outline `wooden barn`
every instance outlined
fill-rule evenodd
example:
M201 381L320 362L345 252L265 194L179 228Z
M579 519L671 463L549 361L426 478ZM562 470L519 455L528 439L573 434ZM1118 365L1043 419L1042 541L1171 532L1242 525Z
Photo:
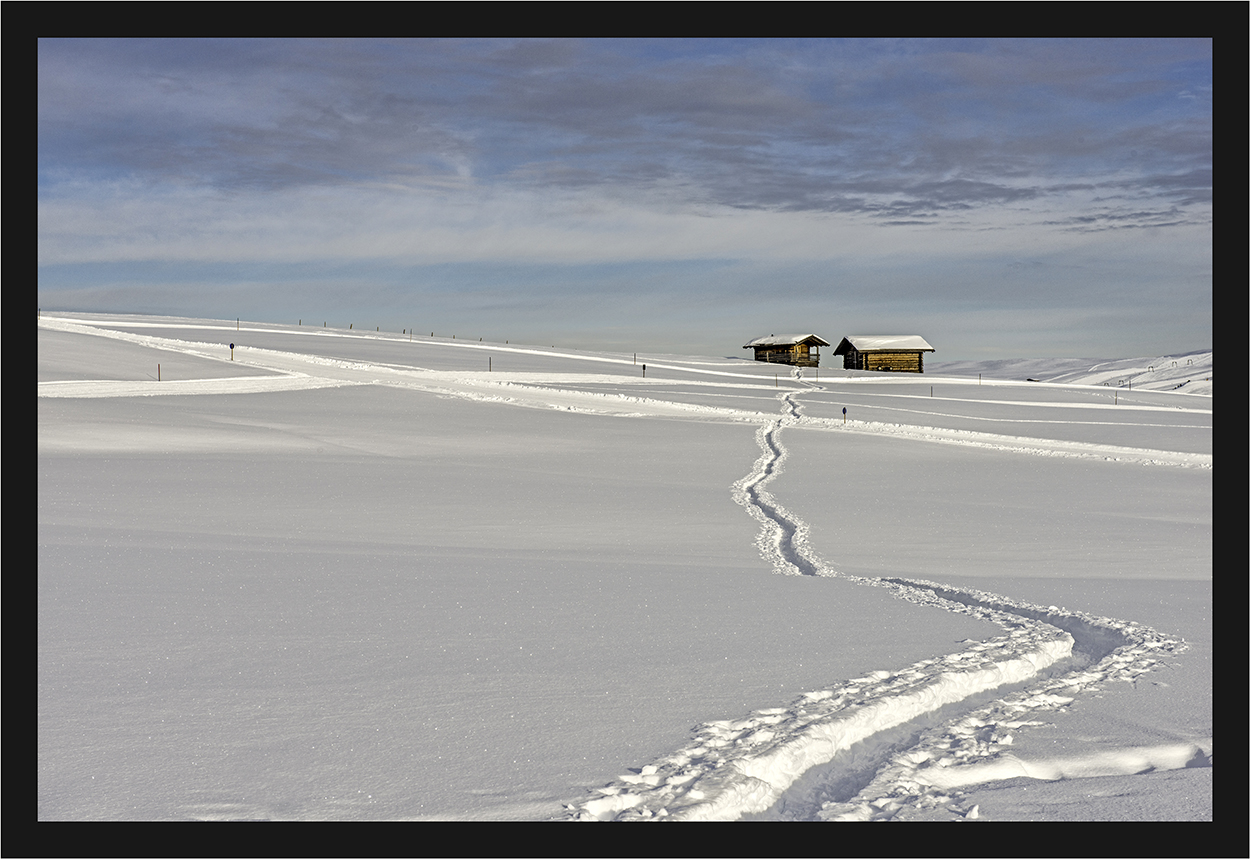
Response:
M771 335L754 339L742 348L755 349L755 360L773 363L815 367L819 366L819 347L832 345L814 334L778 335Z
M844 356L844 369L893 371L923 373L923 353L936 351L919 335L852 335L843 339L833 353Z

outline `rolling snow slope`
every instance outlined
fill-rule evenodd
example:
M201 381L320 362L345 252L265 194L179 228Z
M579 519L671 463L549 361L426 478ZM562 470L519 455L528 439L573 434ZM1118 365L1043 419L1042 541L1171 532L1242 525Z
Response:
M1210 818L1210 801L1160 805L1138 771L1178 772L1201 797L1210 762L1210 399L1135 389L1109 405L1104 392L1075 384L982 384L950 377L883 378L837 371L791 379L754 363L608 355L375 334L161 319L47 316L40 321L40 819L427 818L911 819L927 816L1029 819L999 784L1129 777L1144 798L1114 811L1122 818ZM1122 729L1084 744L1064 734L1053 753L1035 744L1124 688L1150 693L1116 708ZM1076 496L1112 529L1066 514ZM137 367L162 362L161 382Z
M978 374L999 379L1035 380L1055 384L1092 385L1141 390L1172 391L1209 396L1213 393L1213 350L1201 350L1193 352L1144 358L1105 360L1077 359L1026 359L980 362L931 362L930 372L946 375L969 376Z

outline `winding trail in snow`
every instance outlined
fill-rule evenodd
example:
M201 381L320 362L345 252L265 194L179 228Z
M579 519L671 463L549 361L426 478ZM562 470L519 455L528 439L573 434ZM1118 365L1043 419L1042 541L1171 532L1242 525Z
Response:
M954 654L927 659L899 671L877 671L804 696L786 706L758 710L741 719L709 722L697 728L692 743L599 789L595 798L565 807L570 818L585 820L734 820L786 804L789 819L888 820L904 809L945 807L957 816L977 817L977 808L959 808L956 788L972 783L1027 774L1043 779L1211 765L1212 743L1103 752L1088 759L1025 762L1008 753L1017 731L1040 723L1035 716L1067 706L1079 693L1111 680L1132 680L1185 649L1184 642L1138 624L1049 606L1036 606L983 591L916 579L860 577L838 573L809 546L807 525L772 497L766 486L782 472L789 452L781 442L783 428L803 420L795 391L781 395L783 415L762 425L755 436L762 452L749 474L733 486L733 499L762 525L756 546L777 574L838 577L861 585L884 588L897 598L982 618L1002 626L1007 634Z

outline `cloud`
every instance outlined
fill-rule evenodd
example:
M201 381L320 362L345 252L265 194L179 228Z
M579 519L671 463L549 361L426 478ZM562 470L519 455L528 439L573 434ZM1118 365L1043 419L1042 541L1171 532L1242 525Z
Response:
M1043 260L1047 291L1071 302L1100 300L1097 284L1073 294L1053 260L1066 255L1149 281L1127 249L1158 249L1176 279L1190 266L1209 273L1213 174L1210 40L40 40L38 52L38 253L42 291L95 271L109 279L129 264L141 281L150 267L240 279L231 266L257 266L278 286L369 295L369 277L392 271L487 271L504 281L485 306L553 306L542 284L574 270L609 318L622 266L658 284L668 278L706 312L729 292L749 303L751 289L783 280L826 301L894 290L889 277L941 285L936 300L993 299L1010 260Z
M1110 45L1063 42L912 44L902 50L880 43L744 43L740 54L704 42L660 59L647 56L647 42L188 42L185 56L164 42L40 42L40 175L93 171L221 187L278 188L444 176L545 188L611 187L669 195L680 189L691 202L846 212L847 196L803 188L835 189L842 183L871 182L898 191L943 185L947 201L984 204L983 189L1026 176L1042 183L1106 177L1121 150L1158 173L1162 164L1210 162L1210 115L1176 96L1172 113L1160 116L1151 96L1182 91L1166 72L1201 51L1202 44L1179 43L1164 61L1144 68L1133 52ZM1155 112L1131 110L1144 99Z

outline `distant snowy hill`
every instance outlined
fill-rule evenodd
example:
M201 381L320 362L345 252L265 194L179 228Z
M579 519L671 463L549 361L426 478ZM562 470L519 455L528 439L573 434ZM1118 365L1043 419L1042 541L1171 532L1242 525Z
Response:
M979 362L929 362L927 369L932 374L963 376L981 374L986 378L1013 380L1034 380L1044 382L1067 384L1100 385L1158 391L1177 391L1208 396L1213 396L1212 364L1214 351L1207 349L1175 355L1107 360L1076 358L1011 359Z

